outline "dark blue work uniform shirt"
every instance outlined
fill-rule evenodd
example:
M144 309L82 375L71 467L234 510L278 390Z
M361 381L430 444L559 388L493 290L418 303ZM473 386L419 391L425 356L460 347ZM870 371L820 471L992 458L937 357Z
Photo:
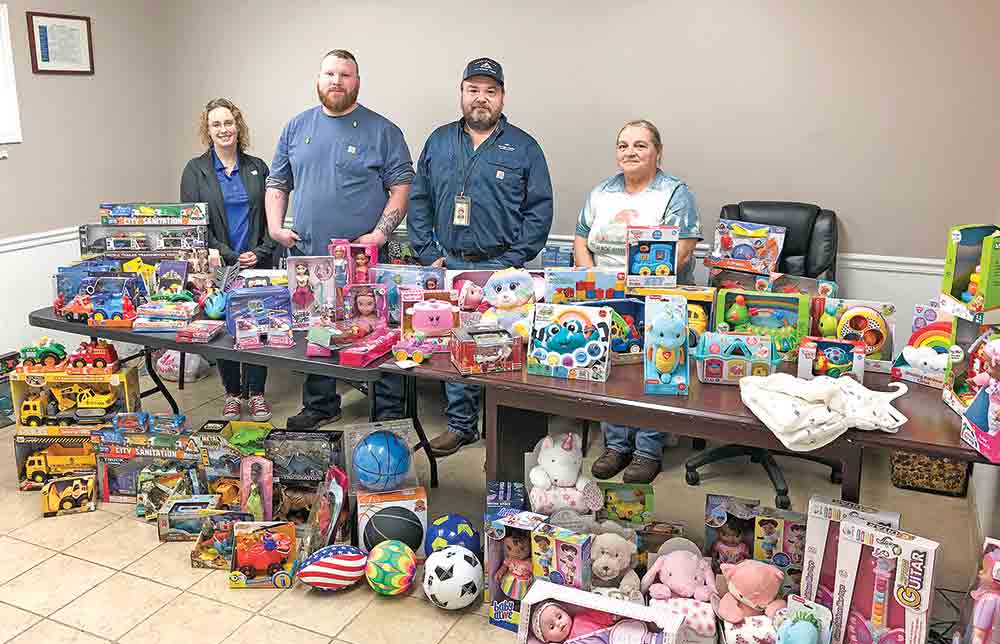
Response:
M440 127L431 134L422 151L411 190L407 220L407 227L412 247L424 264L428 264L448 253L470 252L496 259L505 265L521 267L537 255L547 240L553 218L553 196L550 176L542 150L533 137L508 122L502 115L493 134L475 150L461 120ZM470 226L453 226L455 197L463 191L459 154L464 158L464 170L468 176L463 192L471 201Z
M232 251L238 254L248 251L250 199L239 172L239 163L238 158L231 175L226 174L224 165L213 150L212 158L223 199Z

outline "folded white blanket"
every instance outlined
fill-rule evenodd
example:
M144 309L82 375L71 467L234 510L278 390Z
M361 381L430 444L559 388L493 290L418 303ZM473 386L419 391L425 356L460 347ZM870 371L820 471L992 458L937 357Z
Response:
M827 445L849 429L878 430L895 433L908 419L891 405L891 401L907 392L907 386L902 383L890 383L894 391L886 392L871 391L849 377L833 378L823 376L806 381L783 372L765 377L748 376L740 380L741 398L749 409L770 429L786 448L792 451L810 451Z

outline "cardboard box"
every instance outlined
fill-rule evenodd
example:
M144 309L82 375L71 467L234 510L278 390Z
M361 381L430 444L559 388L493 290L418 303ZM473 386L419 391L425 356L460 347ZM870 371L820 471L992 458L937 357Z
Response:
M294 569L297 559L297 543L294 525L289 522L237 522L234 527L234 551L230 569L229 588L288 588L292 586Z
M43 517L49 517L96 511L96 475L92 472L86 474L74 475L50 479L42 487L40 496Z
M545 579L553 583L586 590L591 590L591 577L590 554L592 535L578 533L546 523L536 527L531 534L532 573L536 579Z
M265 457L272 461L274 465L273 471L274 481L286 484L306 484L314 489L323 480L330 465L342 463L343 449L343 433L338 431L303 432L273 431L264 440Z
M785 577L781 590L781 595L799 594L803 567L806 536L806 514L772 508L757 507L754 523L754 543L753 558L775 566L784 572Z
M652 522L655 509L654 489L652 485L646 484L633 484L601 481L597 483L604 496L604 508L599 512L600 518L628 524L646 525Z
M964 441L993 463L1000 464L1000 434L989 432L989 415L991 411L997 414L996 410L991 410L990 395L988 389L984 387L978 393L962 417L962 425L961 436Z
M408 288L435 290L445 287L446 270L442 268L385 264L378 264L372 269L371 276L373 283L385 285L387 290L389 324L394 327L398 327L401 323L402 317L402 306L401 291Z
M116 412L134 412L140 409L140 391L137 367L130 366L116 373L106 374L67 374L62 372L30 373L15 371L9 374L13 407L18 427L33 426L46 426L80 427L91 430L109 426Z
M427 499L426 490L422 487L384 493L361 493L357 494L358 514L358 536L359 546L364 552L368 552L379 543L388 539L397 539L407 544L421 562L425 557L424 540L427 530Z
M896 512L887 512L837 499L816 495L810 499L808 509L805 556L800 594L809 600L815 601L828 608L832 608L839 538L840 523L845 517L853 516L863 520L882 524L894 529L899 527L900 515Z
M645 335L644 390L646 394L688 395L690 386L689 353L688 349L687 300L682 296L647 296L645 308Z
M686 298L687 306L689 335L688 344L689 348L694 348L703 334L713 329L714 318L713 312L717 291L716 287L688 286L680 285L675 287L665 288L637 288L630 291L634 295L648 296L652 295L665 296L679 296Z
M941 399L957 414L963 416L981 388L974 382L974 378L986 370L989 363L984 351L985 345L993 339L1000 338L1000 325L980 325L956 316L952 321L951 345L949 349L949 363L945 373Z
M713 248L705 258L705 265L711 268L728 269L750 273L768 275L777 270L786 232L785 227L732 220L720 219L716 227Z
M533 330L529 341L528 374L603 382L607 380L611 369L610 350L611 328L613 311L606 307L548 304L536 304Z
M554 304L569 304L587 301L594 301L625 298L626 274L624 269L593 267L589 268L546 268L545 273L546 290L543 301Z
M783 361L795 361L798 357L798 349L801 339L810 335L810 297L800 294L761 293L753 291L722 289L718 291L715 309L716 330L767 336L772 338Z
M135 202L121 203L107 202L99 204L98 213L101 223L105 225L163 225L184 224L207 225L207 203L201 202L160 203L144 202Z
M202 530L204 517L211 513L223 513L232 516L233 513L218 509L220 499L219 495L190 495L192 496L170 498L162 506L157 517L158 536L160 541L196 541ZM236 513L242 515L247 513Z
M132 504L136 503L136 485L140 471L148 467L157 467L162 470L174 469L185 470L197 468L200 461L200 453L190 440L183 440L173 447L160 447L148 445L122 444L101 442L96 446L98 481L102 502L128 503Z
M894 356L896 351L895 328L896 307L892 303L866 300L842 299L817 297L812 300L810 307L812 321L810 335L825 338L859 341L864 345L865 355L865 371L876 373L890 373Z
M944 273L939 301L943 311L978 324L1000 324L1000 226L990 224L954 226L950 231L946 251Z
M502 589L503 584L496 579L496 575L504 561L505 555L503 540L509 535L519 533L528 558L527 565L531 567L530 554L531 532L537 527L545 523L547 517L531 512L522 512L517 514L504 516L494 520L485 533L486 539L484 550L486 579L488 592L484 594L484 601L489 604L489 615L490 623L517 633L521 620L521 600L528 585L532 584L533 578L529 577L520 582L507 585L512 594L508 594Z
M462 375L519 371L524 367L524 343L521 337L513 335L498 325L474 328L458 328L453 330L450 345L450 355L452 364Z
M954 316L941 310L937 299L927 304L915 306L910 336L901 352L894 361L890 372L893 379L903 380L942 389L949 361L950 337L952 333Z
M22 491L40 490L47 480L94 471L97 467L96 453L88 430L80 427L24 427L18 429L14 436L14 458L19 483L18 489Z
M197 536L195 545L190 555L191 567L226 570L230 568L234 542L234 527L237 522L250 522L254 519L249 513L237 511L211 510L201 510L196 513L201 519L201 529Z
M633 298L601 300L590 302L581 302L581 306L606 307L612 309L611 336L611 364L634 364L643 362L643 341L645 325L645 302L641 299Z
M679 240L679 228L667 226L648 226L638 227L628 226L626 234L626 265L627 269L626 286L628 290L640 287L671 287L677 284L676 248Z
M845 375L852 377L860 383L864 383L865 345L857 341L830 339L807 336L800 345L797 372L798 379L811 380L818 376L826 376L835 378Z
M712 558L714 568L717 573L721 572L719 567L721 563L736 564L747 559L752 559L756 510L759 505L759 500L744 499L723 495L708 494L706 498L705 523L705 555Z
M85 259L99 256L127 259L138 257L148 258L185 259L196 249L207 248L207 225L177 224L165 225L132 225L126 226L95 224L84 224L78 227L81 258Z
M697 374L700 382L708 384L738 385L741 378L748 375L765 377L774 373L781 360L773 340L770 336L723 332L707 332L701 336L698 345L691 355L695 359Z

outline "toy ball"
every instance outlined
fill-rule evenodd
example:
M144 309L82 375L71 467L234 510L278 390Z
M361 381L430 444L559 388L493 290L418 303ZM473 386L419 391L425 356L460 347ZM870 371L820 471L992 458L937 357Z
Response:
M375 592L385 595L396 595L406 592L411 586L417 565L416 557L412 549L404 543L394 540L388 540L378 544L369 552L366 573L366 577L369 584Z
M325 547L317 551L304 560L296 575L299 582L320 591L335 591L347 588L359 581L365 575L368 556L355 546L338 544Z
M404 483L411 466L411 452L409 446L395 433L385 430L381 430L369 434L355 447L352 460L355 477L358 483L368 490L380 492L399 489Z
M466 607L476 600L483 586L483 568L476 556L467 548L455 545L446 547L431 554L425 562L424 569L423 589L429 600L438 607L449 610L456 610Z
M422 522L417 515L408 509L400 506L390 506L380 510L370 517L364 529L362 537L364 547L370 551L378 544L387 540L397 540L404 543L413 550L418 550L422 547L424 539L424 531Z
M461 546L476 554L481 551L480 535L471 522L463 516L458 514L447 514L432 521L428 527L425 543L425 551L428 555L449 546Z

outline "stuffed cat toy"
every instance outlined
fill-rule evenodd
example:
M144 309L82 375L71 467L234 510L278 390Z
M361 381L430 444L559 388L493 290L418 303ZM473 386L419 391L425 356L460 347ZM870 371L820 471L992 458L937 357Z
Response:
M494 272L483 288L485 299L489 306L480 319L480 326L499 325L514 335L527 338L530 332L533 320L535 297L534 279L529 272L523 269L508 268Z

